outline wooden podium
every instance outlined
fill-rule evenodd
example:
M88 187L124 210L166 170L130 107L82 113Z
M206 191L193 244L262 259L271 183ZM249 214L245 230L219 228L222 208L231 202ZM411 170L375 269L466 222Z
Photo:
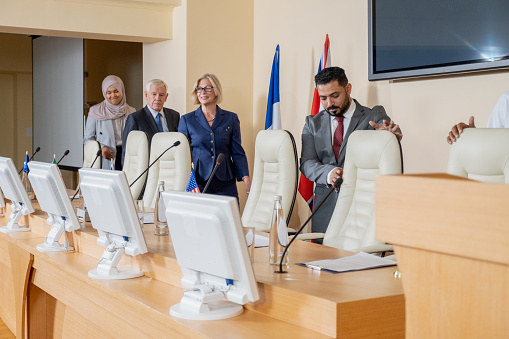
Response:
M482 183L444 174L379 176L376 183L376 211L377 239L394 244L406 300L406 338L507 338L509 334L509 185Z

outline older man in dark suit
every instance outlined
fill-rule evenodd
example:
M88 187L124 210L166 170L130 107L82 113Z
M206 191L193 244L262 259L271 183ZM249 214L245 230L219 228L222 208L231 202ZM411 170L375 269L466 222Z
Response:
M372 109L363 106L350 97L352 86L349 82L343 69L336 67L330 67L324 69L315 76L316 87L324 110L313 116L307 116L302 135L302 147L300 171L310 180L316 182L314 207L318 206L325 197L331 184L338 178L342 177L347 143L349 135L355 130L366 130L371 129L388 130L394 133L398 138L402 137L401 131L387 115L382 106L376 106ZM327 228L337 200L338 194L334 193L315 215L312 220L312 232L325 232Z
M145 97L147 104L143 109L129 115L126 122L123 134L122 162L123 164L128 134L133 130L143 131L147 134L149 146L150 147L151 140L154 134L160 132L177 132L180 116L180 114L175 110L163 107L168 97L167 89L167 85L164 81L157 79L153 79L148 82L146 86Z

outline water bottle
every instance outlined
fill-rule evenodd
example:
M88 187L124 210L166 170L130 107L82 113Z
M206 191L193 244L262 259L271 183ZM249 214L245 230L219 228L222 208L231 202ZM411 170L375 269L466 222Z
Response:
M165 211L166 210L162 196L162 192L165 192L164 185L164 181L159 181L158 183L156 203L154 213L154 230L156 236L165 236L169 235L169 231L166 218Z
M286 223L284 219L284 215L281 201L282 197L277 194L274 198L274 207L272 216L271 221L271 226L269 240L269 261L271 265L279 265L283 253L288 243L288 235ZM288 252L283 261L284 266L288 264Z

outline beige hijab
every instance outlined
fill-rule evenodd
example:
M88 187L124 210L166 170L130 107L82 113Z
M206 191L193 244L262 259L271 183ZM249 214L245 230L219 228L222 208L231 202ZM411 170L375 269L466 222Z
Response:
M102 85L102 92L105 100L98 104L91 107L89 112L89 116L97 120L111 120L127 116L135 111L135 108L129 106L126 102L126 97L125 92L124 85L121 79L114 75L109 75L103 80ZM118 105L114 105L106 100L106 90L111 86L115 87L122 95L122 99Z

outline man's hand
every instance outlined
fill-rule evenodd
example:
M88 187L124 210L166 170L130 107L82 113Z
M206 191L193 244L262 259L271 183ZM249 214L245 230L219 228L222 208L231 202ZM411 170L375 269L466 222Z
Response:
M329 179L329 184L333 185L337 179L342 177L343 173L343 169L338 167L338 168L333 169L330 174Z
M468 125L462 122L459 123L453 126L447 138L447 142L450 144L458 140L457 139L463 131L463 129L468 128L474 128L476 127L474 121L474 116L471 116L469 120L469 124Z
M399 129L399 125L395 124L393 120L392 119L389 123L387 120L383 120L382 124L378 124L374 121L370 121L369 124L376 130L387 130L391 132L397 136L400 140L403 136L402 133L397 129Z
M104 159L111 160L114 158L113 155L113 151L109 148L107 146L103 146L102 149L102 156Z

